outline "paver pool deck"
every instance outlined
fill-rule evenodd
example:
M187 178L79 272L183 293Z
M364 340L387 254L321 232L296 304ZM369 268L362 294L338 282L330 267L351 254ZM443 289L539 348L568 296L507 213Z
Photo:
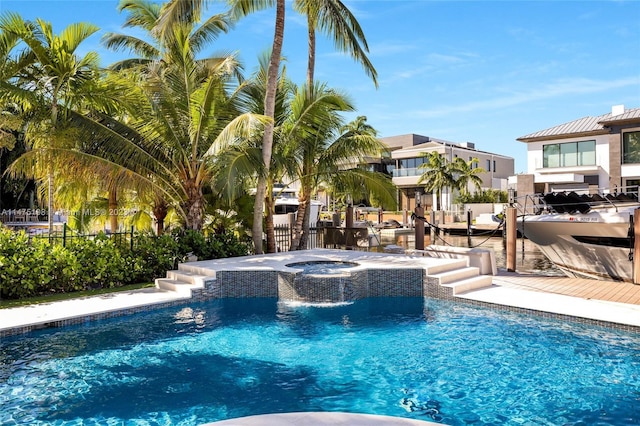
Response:
M640 285L600 280L585 280L514 273L498 270L498 274L492 277L493 286L470 291L454 296L461 300L501 306L609 323L640 332ZM139 289L62 301L4 309L0 309L0 337L10 330L45 327L70 318L85 318L92 315L114 313L151 305L171 303L182 300L187 302L189 298L182 293L154 288ZM401 418L343 413L288 413L233 419L214 423L221 426L284 425L292 424L301 425L407 425L430 424ZM223 260L235 268L277 268L282 266L282 256L265 255ZM403 265L408 256L388 254L374 258L375 264ZM366 253L345 251L341 260L363 259ZM299 255L289 262L304 260L315 255L307 252L306 257ZM410 257L411 263L431 262ZM203 265L207 262L197 262Z

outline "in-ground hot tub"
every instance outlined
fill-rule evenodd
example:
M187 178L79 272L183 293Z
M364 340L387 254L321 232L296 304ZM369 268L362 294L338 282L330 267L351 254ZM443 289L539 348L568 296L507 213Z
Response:
M342 303L351 302L359 298L361 291L367 284L366 271L356 269L360 266L357 262L339 261L307 261L287 264L285 266L294 270L288 279L280 282L281 293L285 294L287 299L291 301L310 303Z

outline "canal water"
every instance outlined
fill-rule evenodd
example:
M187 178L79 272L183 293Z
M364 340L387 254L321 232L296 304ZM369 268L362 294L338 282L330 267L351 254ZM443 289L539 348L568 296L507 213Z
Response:
M500 269L506 269L506 247L505 240L500 236L496 236L478 235L469 237L456 235L436 235L431 242L431 237L427 234L425 237L425 247L429 244L460 247L474 247L492 249L495 254L497 267ZM534 243L524 238L518 238L516 244L516 271L521 272L535 273L543 275L560 276L566 276L563 272L553 265ZM389 245L396 245L406 249L415 249L415 238L413 234L405 234L394 237L381 237L381 247L385 247Z

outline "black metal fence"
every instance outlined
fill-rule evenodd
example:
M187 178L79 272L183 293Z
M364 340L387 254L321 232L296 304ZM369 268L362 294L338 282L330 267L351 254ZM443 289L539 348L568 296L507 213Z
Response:
M307 241L307 245L306 249L321 248L332 248L356 250L368 250L372 248L371 236L367 228L318 227L320 228L310 228L310 232ZM276 251L280 252L289 251L291 245L292 233L291 226L275 226Z
M73 240L82 239L93 239L103 234L113 240L116 244L121 245L127 244L132 250L134 245L134 227L132 226L130 230L112 233L96 233L86 234L76 232L69 228L65 223L63 226L62 231L59 231L30 234L30 240L47 240L52 244L58 244L64 247Z
M276 226L274 230L276 245L276 250L279 252L289 251L290 249L292 238L292 233L293 229L289 226L285 225L286 226ZM324 246L323 241L323 234L322 229L314 228L310 228L307 243L307 249L320 248Z

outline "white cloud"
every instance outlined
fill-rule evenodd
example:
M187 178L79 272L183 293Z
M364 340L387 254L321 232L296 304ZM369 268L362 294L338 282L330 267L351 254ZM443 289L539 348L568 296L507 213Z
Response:
M525 91L514 89L510 95L461 104L447 106L440 104L434 108L413 111L412 115L420 118L439 117L453 114L500 109L542 100L566 96L605 92L626 87L640 87L640 77L630 77L616 80L597 80L581 78L559 80L555 82L539 86L534 86ZM502 93L507 92L509 89L503 88Z

